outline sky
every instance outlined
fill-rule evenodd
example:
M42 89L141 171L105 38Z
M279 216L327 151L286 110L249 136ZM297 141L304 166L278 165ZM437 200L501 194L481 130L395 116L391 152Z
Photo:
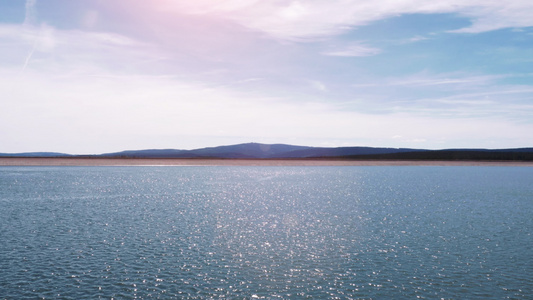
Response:
M94 154L137 149L189 149L251 142L333 147L344 146L401 147L432 149L467 148L512 148L533 147L533 1L529 0L372 0L220 0L216 1L198 0L0 0L0 153L51 151L78 154Z

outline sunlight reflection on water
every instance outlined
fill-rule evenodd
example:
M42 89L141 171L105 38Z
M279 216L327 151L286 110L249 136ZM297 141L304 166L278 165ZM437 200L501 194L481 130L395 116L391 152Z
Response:
M216 297L241 298L443 298L471 297L526 298L533 293L531 279L533 255L532 251L533 207L532 168L464 167L73 167L56 168L45 167L0 167L0 202L2 206L0 258L0 298L88 298L166 298L181 297L200 299Z

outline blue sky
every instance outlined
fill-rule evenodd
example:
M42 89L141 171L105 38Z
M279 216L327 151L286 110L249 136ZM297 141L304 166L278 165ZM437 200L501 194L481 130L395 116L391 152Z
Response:
M383 1L316 0L310 1L206 0L190 1L168 0L90 0L78 1L56 0L0 0L0 152L55 151L81 154L100 153L130 149L165 148L187 149L247 142L280 143L315 146L373 146L439 149L452 148L508 148L533 147L533 2L520 0L506 1Z

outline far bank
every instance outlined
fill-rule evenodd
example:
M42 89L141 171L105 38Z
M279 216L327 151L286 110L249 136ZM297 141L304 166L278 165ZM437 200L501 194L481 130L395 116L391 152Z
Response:
M533 162L529 161L474 161L452 160L448 161L442 160L361 160L339 159L210 159L200 158L196 159L172 158L40 158L0 157L0 166L526 166L530 167L533 166Z

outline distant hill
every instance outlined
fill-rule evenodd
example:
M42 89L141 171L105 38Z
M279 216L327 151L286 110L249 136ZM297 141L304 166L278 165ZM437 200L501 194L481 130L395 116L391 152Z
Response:
M369 159L392 160L500 160L533 161L533 148L493 149L452 149L436 150L401 148L357 147L315 147L280 144L246 143L242 144L195 149L193 150L162 149L132 150L94 155L75 156L63 153L47 152L35 152L10 154L0 153L1 157L97 157L120 158L217 158L240 159L348 159L365 160Z
M294 150L289 152L285 152L272 156L272 158L316 158L339 157L343 157L361 155L386 154L400 153L407 152L413 152L426 151L419 149L397 148L385 148L363 147L338 147L334 148L318 147L307 147L306 149Z
M332 148L320 147L298 146L283 144L272 144L246 143L242 144L213 147L190 150L174 150L176 149L126 151L114 153L103 154L100 156L113 157L161 158L257 158L301 158L338 157L356 155L381 154L417 151L425 151L414 149L382 148L362 147L342 147Z
M282 144L270 144L250 143L241 144L224 146L212 147L193 150L189 150L190 153L199 157L208 157L231 158L272 158L289 152L311 148L304 146L298 146Z
M533 161L533 148L518 148L516 149L498 149L494 150L480 149L461 149L439 150L430 150L415 152L394 153L384 154L359 155L347 156L346 159L364 159L387 160L443 160L448 161L453 160L457 161L464 160L472 161L473 160L502 161Z
M370 159L429 160L533 160L533 148L495 149L454 149L436 150L401 148L355 147L320 147L298 146L283 144L246 143L242 144L203 148L191 150L162 149L127 151L103 154L99 156L112 157L155 158L216 158L249 159L270 159L281 158L288 159L309 158Z
M279 144L269 144L248 143L244 144L233 145L212 147L189 150L161 149L124 151L115 153L109 153L100 155L100 156L111 157L127 157L150 158L270 158L282 153L289 152L297 150L310 148L310 147Z

